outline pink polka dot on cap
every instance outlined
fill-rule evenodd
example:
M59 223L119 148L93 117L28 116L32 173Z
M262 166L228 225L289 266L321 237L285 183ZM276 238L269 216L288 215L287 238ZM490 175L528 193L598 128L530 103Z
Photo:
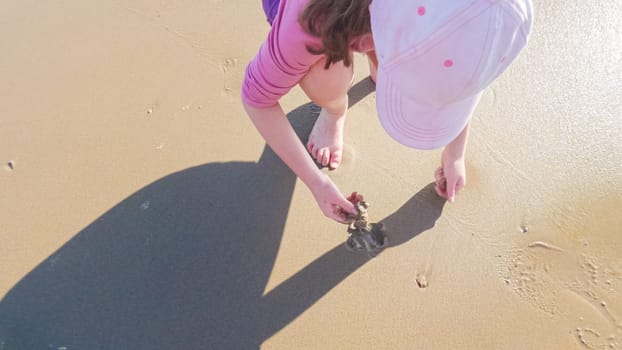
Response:
M421 16L425 15L426 11L426 8L424 6L420 6L417 11L418 15Z

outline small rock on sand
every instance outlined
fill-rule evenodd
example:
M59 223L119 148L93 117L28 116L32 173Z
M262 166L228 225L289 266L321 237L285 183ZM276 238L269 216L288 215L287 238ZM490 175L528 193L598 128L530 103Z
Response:
M425 275L421 274L417 274L416 279L415 279L417 284L419 288L426 288L428 285L427 277Z

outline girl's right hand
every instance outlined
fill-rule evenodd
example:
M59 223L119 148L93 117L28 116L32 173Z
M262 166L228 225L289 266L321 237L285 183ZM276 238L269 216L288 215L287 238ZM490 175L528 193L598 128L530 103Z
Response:
M341 223L348 224L351 220L347 219L347 213L355 214L358 213L352 202L349 201L339 190L330 178L326 175L322 173L322 177L316 182L310 185L309 187L317 203L325 216Z

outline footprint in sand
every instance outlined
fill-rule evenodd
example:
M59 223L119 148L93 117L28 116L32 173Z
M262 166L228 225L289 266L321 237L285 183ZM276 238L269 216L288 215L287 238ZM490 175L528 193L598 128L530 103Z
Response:
M225 73L236 67L238 61L237 58L228 58L224 60L223 61L221 65L221 70Z
M223 74L223 90L224 94L229 95L233 92L238 91L240 87L240 83L243 79L242 75L244 71L243 69L238 69L238 58L227 58L222 61L220 67Z
M576 247L566 245L562 247L544 240L535 240L526 244L523 249L515 250L512 262L508 268L505 283L519 295L547 313L564 317L578 317L580 321L575 330L574 336L580 346L587 349L621 349L622 323L619 315L620 303L614 286L620 280L621 274L618 268L607 260L597 257L588 250L589 245L585 245L580 241L576 242Z
M620 344L619 340L621 333L620 324L616 324L615 319L611 313L607 310L607 302L601 301L600 305L595 305L591 297L578 293L568 292L565 296L570 299L574 299L574 307L587 317L580 317L579 321L579 325L575 330L575 336L578 343L585 348L590 349L620 349Z
M555 314L559 312L554 296L554 290L560 288L561 282L553 269L559 264L571 264L568 258L564 255L564 251L561 247L543 240L528 242L524 248L514 251L509 265L503 277L503 281L519 295L523 298L533 303L542 310L550 314Z

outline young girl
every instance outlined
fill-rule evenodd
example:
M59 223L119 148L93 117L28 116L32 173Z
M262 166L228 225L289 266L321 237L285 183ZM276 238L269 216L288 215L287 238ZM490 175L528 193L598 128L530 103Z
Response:
M248 65L242 88L242 102L256 128L275 152L311 190L324 215L340 222L346 222L346 214L356 212L353 204L349 202L327 175L318 169L315 162L333 169L338 167L342 158L344 122L348 103L347 93L353 79L352 54L356 52L367 53L371 76L376 83L377 112L385 131L397 141L407 146L420 149L443 148L440 167L435 173L437 193L451 202L464 185L466 179L464 162L469 120L484 89L506 69L526 43L532 21L532 0L339 0L262 0L271 30L256 56ZM311 132L306 147L301 144L278 102L294 85L299 85L311 100L321 107L321 112Z

